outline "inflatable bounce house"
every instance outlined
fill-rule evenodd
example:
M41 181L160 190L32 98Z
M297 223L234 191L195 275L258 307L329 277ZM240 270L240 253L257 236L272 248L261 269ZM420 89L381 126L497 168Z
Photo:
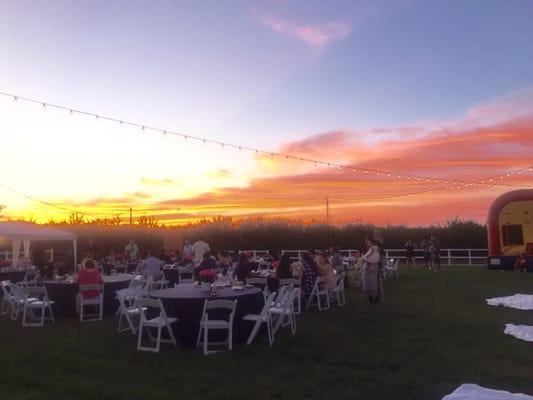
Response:
M488 243L488 267L492 269L513 269L515 261L519 254L524 253L527 255L529 270L533 267L533 189L525 189L508 192L498 197L492 204L489 210L487 223Z

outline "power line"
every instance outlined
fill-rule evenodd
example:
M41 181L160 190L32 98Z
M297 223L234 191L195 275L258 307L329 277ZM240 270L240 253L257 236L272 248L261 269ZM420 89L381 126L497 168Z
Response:
M85 111L70 107L0 91L0 95L11 98L15 101L23 101L41 105L43 109L52 108L68 112L70 114L77 114L91 117L141 129L144 132L150 131L165 135L171 135L180 137L188 141L188 139L206 144L214 144L224 148L230 148L281 159L297 161L323 166L336 168L343 171L351 172L361 174L371 174L376 176L422 182L431 183L447 184L468 186L474 184L485 186L498 187L509 187L508 185L494 182L501 182L504 178L515 174L520 175L526 171L533 172L533 165L519 170L489 177L474 181L470 181L438 177L438 178L427 176L412 174L407 174L384 170L354 166L297 156L267 150L214 140L206 138L154 127L148 124L142 124L121 119L109 116Z

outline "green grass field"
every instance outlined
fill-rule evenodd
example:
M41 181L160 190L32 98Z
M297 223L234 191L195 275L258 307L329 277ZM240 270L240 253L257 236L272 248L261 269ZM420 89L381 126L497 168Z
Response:
M43 328L23 328L6 316L0 319L0 393L7 399L108 399L305 399L439 399L462 383L469 382L511 391L533 393L532 344L502 334L506 322L533 324L533 312L522 311L486 306L484 298L521 293L533 293L532 276L470 267L454 267L437 274L422 270L403 272L399 280L386 281L386 301L377 305L366 304L359 290L349 289L346 306L323 312L306 312L299 318L297 335L293 337L283 330L271 350L262 336L250 348L238 344L233 352L204 357L200 351L163 346L161 354L137 353L134 335L116 333L116 321L110 318L102 322L81 324L77 321L63 320Z

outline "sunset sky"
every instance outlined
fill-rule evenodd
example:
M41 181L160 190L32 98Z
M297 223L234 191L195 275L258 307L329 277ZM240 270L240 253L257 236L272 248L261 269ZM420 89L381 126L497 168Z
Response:
M32 218L40 222L67 218L70 209L101 218L117 215L126 220L131 206L135 217L150 216L171 223L181 223L209 216L253 216L324 220L326 198L330 199L333 222L361 221L382 224L432 224L457 216L485 222L488 204L503 191L533 186L533 94L533 1L513 0L273 1L50 1L0 0L0 91L155 127L242 146L344 165L342 169L228 148L127 126L0 96L0 204L4 218ZM448 183L429 181L415 176L448 179Z

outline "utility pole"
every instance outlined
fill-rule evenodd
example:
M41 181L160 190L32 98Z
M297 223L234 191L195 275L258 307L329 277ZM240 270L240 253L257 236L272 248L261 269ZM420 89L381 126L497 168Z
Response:
M327 220L328 238L328 249L331 245L331 237L330 218L329 199L330 198L326 197L326 216Z
M130 206L129 211L129 224L131 225L133 224L132 213L132 209Z

